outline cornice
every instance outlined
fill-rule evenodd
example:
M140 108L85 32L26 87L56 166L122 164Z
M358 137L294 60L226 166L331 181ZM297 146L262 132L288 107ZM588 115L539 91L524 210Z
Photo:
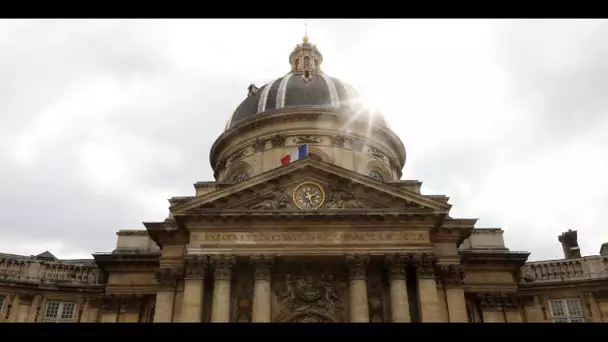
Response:
M350 117L345 109L341 109L310 107L301 107L297 108L283 108L264 112L244 120L221 134L214 143L210 151L210 162L215 172L215 166L218 160L218 150L222 149L230 136L237 135L241 135L250 130L280 122L313 121L326 120L336 122L341 122ZM402 169L404 167L406 156L405 147L397 135L389 129L374 125L371 133L389 137L390 148L398 154L397 159ZM369 123L363 120L356 120L355 122L368 125Z
M459 250L458 252L461 258L463 265L471 265L469 266L480 265L506 264L518 270L527 260L531 253L527 252L497 251L485 251L463 250Z
M265 183L279 177L293 172L300 169L312 168L339 176L381 192L400 198L415 202L439 212L447 214L451 207L451 205L426 196L407 189L401 189L390 185L385 182L371 178L326 162L315 160L310 158L306 158L255 176L244 182L236 184L228 188L220 189L196 197L189 202L175 205L170 207L170 210L175 216L186 210L252 187L256 185Z

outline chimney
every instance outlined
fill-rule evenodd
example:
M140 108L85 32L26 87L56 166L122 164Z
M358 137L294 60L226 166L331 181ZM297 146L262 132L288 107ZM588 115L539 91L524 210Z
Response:
M558 241L562 244L564 255L566 259L581 258L580 248L577 241L577 231L572 231L570 228L568 231L563 233L558 237Z
M600 251L600 255L608 255L608 243L603 243L601 246Z

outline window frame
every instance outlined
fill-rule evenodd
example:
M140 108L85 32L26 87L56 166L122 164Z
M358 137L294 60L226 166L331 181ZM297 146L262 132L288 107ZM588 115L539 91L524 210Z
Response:
M8 296L4 294L0 294L0 312L2 312L4 304L7 300L7 298Z
M249 173L245 171L237 171L232 175L231 180L234 183L240 183L246 181L248 178L249 180ZM239 177L239 179L236 178Z
M376 170L370 170L368 173L368 175L370 178L382 181L384 181L384 178L382 173ZM372 176L372 174L375 174L377 177Z
M549 299L548 304L553 323L576 323L585 322L585 316L581 302L580 298L574 297L569 297L567 298ZM575 303L574 307L569 306L573 303ZM576 312L572 312L572 308L574 308ZM559 310L556 309L559 307Z
M54 300L52 301L48 301L45 303L45 307L43 315L43 322L49 323L73 322L76 316L77 304L78 303L66 301L58 301ZM48 316L49 309L51 304L57 304L57 310L54 318ZM66 318L63 317L66 306L70 305L72 306L70 317Z

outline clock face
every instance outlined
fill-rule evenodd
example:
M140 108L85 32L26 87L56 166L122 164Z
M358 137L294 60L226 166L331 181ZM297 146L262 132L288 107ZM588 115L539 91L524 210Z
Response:
M314 210L319 208L323 205L325 198L325 194L323 188L319 185L315 183L311 182L304 182L297 186L294 191L293 196L293 201L297 207L303 210Z

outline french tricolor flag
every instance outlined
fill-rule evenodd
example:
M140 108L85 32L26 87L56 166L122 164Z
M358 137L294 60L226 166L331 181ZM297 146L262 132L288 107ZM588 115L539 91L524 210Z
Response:
M285 165L308 156L308 144L304 144L299 146L296 150L289 154L281 158L281 165Z

